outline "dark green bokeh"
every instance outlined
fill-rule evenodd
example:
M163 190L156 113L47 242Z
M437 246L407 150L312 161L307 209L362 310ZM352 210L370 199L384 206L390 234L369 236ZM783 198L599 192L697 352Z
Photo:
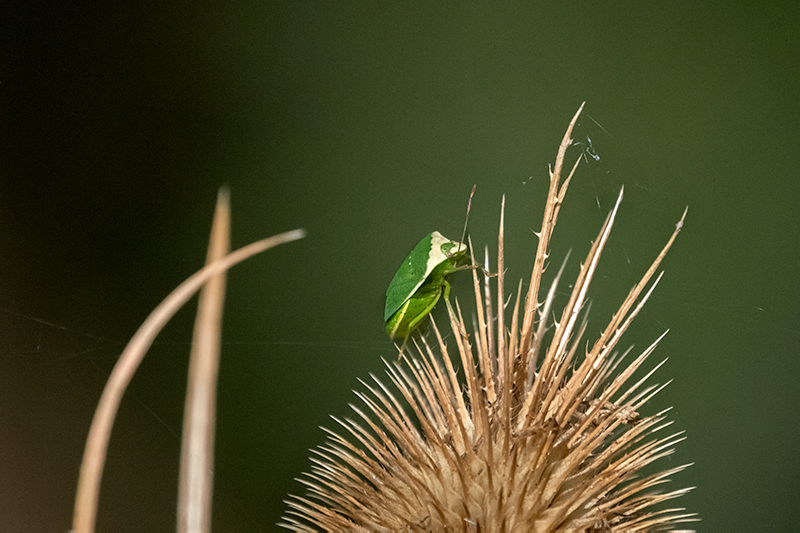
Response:
M470 187L478 183L470 225L473 241L494 251L500 198L505 192L509 291L530 271L547 183L547 168L570 118L582 101L588 101L574 138L600 155L586 160L570 188L553 243L554 262L573 249L567 276L572 278L622 184L626 196L592 291L592 340L667 239L686 204L691 206L684 231L664 264L666 276L624 344L643 348L667 327L671 330L653 359L671 358L654 379L675 381L650 405L651 413L672 404L674 427L689 435L662 467L695 462L671 487L698 486L678 504L701 514L700 531L790 530L799 520L798 402L798 210L798 7L770 8L729 4L677 8L661 3L603 6L575 1L534 8L418 3L237 3L184 7L62 6L40 11L26 5L0 16L0 243L0 528L11 532L68 529L78 465L93 408L116 356L148 312L177 284L202 264L216 189L225 182L232 188L234 245L302 226L310 236L237 266L230 277L219 401L215 517L217 531L273 530L287 493L303 491L293 478L308 468L308 449L324 441L319 425L334 426L328 415L347 416L354 389L394 353L382 328L383 293L402 259L422 236L435 229L452 238L459 234ZM176 478L186 361L193 309L186 309L159 338L125 398L112 439L100 506L100 531L173 530ZM453 292L467 300L469 276L456 274Z

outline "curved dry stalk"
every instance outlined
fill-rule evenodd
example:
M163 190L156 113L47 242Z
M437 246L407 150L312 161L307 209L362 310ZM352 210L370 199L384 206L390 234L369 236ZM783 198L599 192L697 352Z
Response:
M638 410L665 386L647 384L662 362L633 384L626 384L651 355L663 334L625 367L614 349L660 280L650 281L683 224L683 217L661 253L627 297L590 351L583 338L587 327L587 292L621 202L622 192L582 264L568 300L557 322L548 324L563 266L542 302L538 299L549 243L566 189L578 163L561 184L560 177L578 111L569 125L550 176L550 188L522 321L518 315L522 292L520 283L509 329L505 329L503 201L498 242L497 309L494 313L489 279L472 272L475 297L475 326L470 337L458 302L447 305L461 376L457 372L439 329L431 318L437 351L424 339L416 345L420 358L407 354L408 370L386 362L391 388L374 377L367 394L359 394L367 409L355 409L361 421L346 421L348 440L333 433L321 459L315 460L303 483L309 488L310 498L291 497L281 526L297 531L607 531L660 530L697 519L682 509L662 509L653 507L687 493L688 488L660 494L657 488L686 465L639 479L640 469L670 454L683 438L680 433L658 436L669 424L663 412L646 417ZM579 347L587 346L585 358L576 360ZM544 345L545 331L553 331L549 345Z
M78 533L89 533L94 531L100 483L113 422L123 394L150 345L169 319L209 280L242 261L277 245L296 240L305 236L305 231L298 229L258 241L239 249L208 265L188 278L169 294L150 314L133 336L123 351L113 369L101 396L90 427L79 475L73 518L73 532Z

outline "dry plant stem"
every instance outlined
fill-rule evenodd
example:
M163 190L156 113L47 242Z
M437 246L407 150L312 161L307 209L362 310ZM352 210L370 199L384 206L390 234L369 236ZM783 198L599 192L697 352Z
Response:
M200 291L197 314L195 322L189 367L184 415L177 515L177 531L199 533L211 531L211 497L213 492L214 448L217 382L219 366L223 307L225 296L226 272L221 272L209 280ZM229 252L230 240L230 206L228 189L222 189L219 194L211 232L206 264L210 264L222 258Z
M540 282L548 254L548 247L551 235L556 223L558 213L569 183L580 161L578 158L569 176L559 191L559 184L567 148L572 144L571 135L578 118L584 107L585 101L579 108L570 123L559 147L554 168L550 174L550 182L541 231L537 234L539 239L529 290L527 295L521 336L522 340L520 352L523 358L523 363L527 362L530 339L530 334L533 330L534 312L539 305L537 300ZM527 368L527 363L522 366Z
M493 326L495 319L492 303L492 296L490 282L491 276L487 276L486 273L490 272L490 266L488 245L484 250L484 263L482 267L484 274L484 298L486 309L486 321L488 326L487 330L488 360L491 364L495 366L494 370L500 373L500 380L502 378L503 369L501 365L498 369L497 362L496 341L494 335L495 328Z
M505 306L504 293L505 270L504 253L504 233L505 195L502 195L498 235L498 253L497 262L498 266L497 289L497 349L498 365L502 370L501 382L502 386L501 392L502 402L502 417L504 434L502 454L507 456L511 443L511 387L513 372L513 364L511 351L506 352ZM488 280L484 282L488 285Z
M101 396L90 427L79 475L73 519L73 532L86 533L94 531L100 483L112 426L122 396L146 352L159 332L173 315L212 277L230 268L241 261L275 246L305 237L305 230L295 230L258 241L239 249L198 271L178 286L151 312L124 349L112 371Z
M556 290L569 258L571 254L571 249L567 254L559 270L552 283L544 302L543 306L539 312L540 316L537 329L533 337L533 341L530 351L532 357L528 360L527 379L525 390L530 390L533 384L535 373L535 367L537 360L537 355L540 349L548 323L546 319L549 315L555 298Z
M631 290L626 299L615 314L607 327L572 378L567 386L569 393L577 395L586 377L593 368L598 368L606 356L610 353L639 312L661 279L661 274L631 314L625 318L641 292L645 287L674 242L684 223L688 208L686 208L681 218L667 243L636 286ZM574 405L564 405L559 415L562 421L568 419L578 406ZM621 326L622 319L625 319Z
M560 358L565 351L579 313L585 300L589 285L610 232L623 195L621 190L614 208L607 218L584 263L581 267L579 275L569 299L562 313L561 322L557 324L552 341L545 356L540 374L547 375L551 368L558 368L558 373L554 379L538 379L534 382L533 391L528 397L523 407L519 421L520 425L519 430L527 428L532 421L530 415L534 406L538 406L543 396L543 404L549 408L536 410L536 422L540 423L550 414L549 407L569 366L560 364Z
M488 337L488 327L479 327L478 332L479 349L481 357L481 363L487 376L492 376L492 371L493 363L489 360ZM472 265L473 284L475 291L475 295L476 301L482 301L477 269L474 260L474 253L471 238L469 240L470 254ZM485 386L488 402L494 404L497 398L495 391L494 379L485 379ZM480 304L477 308L477 316L478 324L486 325L486 320L484 314L484 306Z

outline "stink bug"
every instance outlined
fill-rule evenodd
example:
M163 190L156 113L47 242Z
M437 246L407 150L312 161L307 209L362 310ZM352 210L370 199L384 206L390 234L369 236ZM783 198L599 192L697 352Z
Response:
M387 289L384 320L386 324L386 331L391 339L402 338L403 342L399 352L401 357L409 336L422 325L422 321L433 309L444 291L445 300L449 297L450 287L446 277L459 270L472 268L468 263L470 258L462 238L460 242L449 240L436 230L421 240L403 262ZM476 187L473 187L467 207L467 221L472 198ZM463 233L466 234L466 220Z

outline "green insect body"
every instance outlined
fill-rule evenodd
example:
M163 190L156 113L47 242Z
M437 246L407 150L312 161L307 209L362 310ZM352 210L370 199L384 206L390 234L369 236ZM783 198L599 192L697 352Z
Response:
M387 289L385 311L386 330L391 339L404 338L404 345L410 334L422 325L422 321L433 309L444 291L445 298L449 297L450 286L446 278L454 272L465 268L469 258L465 244L447 239L439 231L434 231L421 240L404 261Z

